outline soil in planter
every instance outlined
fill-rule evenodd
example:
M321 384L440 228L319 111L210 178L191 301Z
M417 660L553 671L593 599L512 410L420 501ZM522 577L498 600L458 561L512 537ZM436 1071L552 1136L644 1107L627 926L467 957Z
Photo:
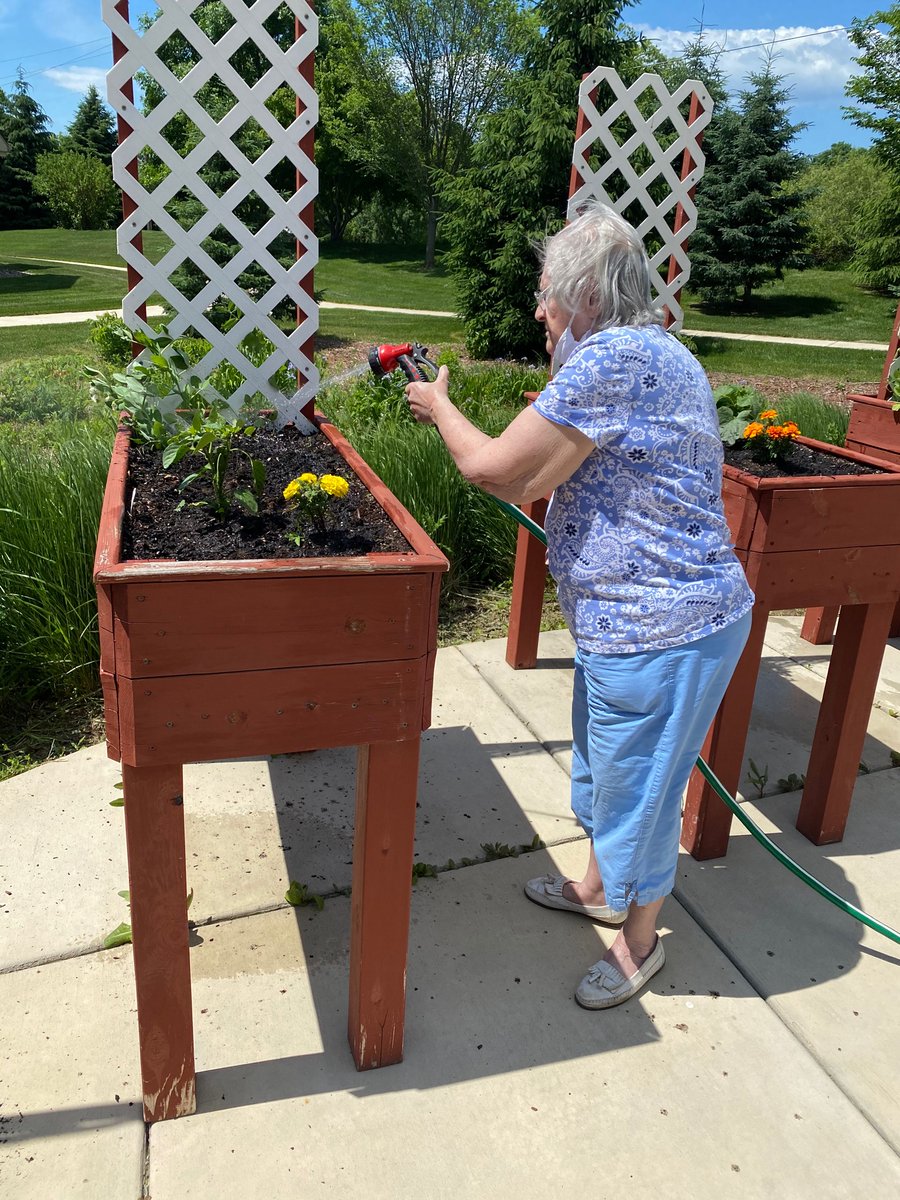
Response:
M864 464L838 454L832 454L801 445L795 445L789 458L780 462L756 462L746 444L738 443L731 446L725 446L724 459L727 464L751 475L762 478L780 478L800 476L854 476L886 473L882 469Z
M199 466L198 459L186 459L164 470L159 452L146 447L135 447L130 452L126 513L123 529L123 558L204 561L306 557L349 557L375 553L411 553L411 547L375 499L322 433L304 436L291 426L282 430L258 429L252 437L240 440L240 447L266 465L267 481L259 513L253 516L236 503L224 520L203 504L212 495L208 483L201 479L178 491L179 482ZM346 498L332 500L328 507L325 530L295 525L287 515L281 493L290 481L305 472L341 475L351 487ZM249 486L249 465L243 456L235 456L235 472L228 488ZM301 528L304 535L300 547L287 540L285 533Z

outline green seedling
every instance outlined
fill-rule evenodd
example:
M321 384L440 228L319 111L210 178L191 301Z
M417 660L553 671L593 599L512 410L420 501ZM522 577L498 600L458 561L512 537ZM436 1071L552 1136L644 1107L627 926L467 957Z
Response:
M125 802L124 797L119 797L109 802L110 806L115 807L124 807ZM123 782L119 782L114 785L114 787L119 790L123 790L124 786Z
M414 887L420 878L428 877L431 878L437 878L437 868L434 864L430 864L422 862L414 862L412 870L412 883Z
M861 774L866 775L870 773L870 769L864 761L860 761L858 769L858 773Z
M787 777L779 778L777 782L779 789L782 793L787 793L802 790L805 785L805 775L801 775L791 772Z
M890 750L890 760L893 766L900 766L900 751L894 750Z
M103 948L110 949L133 943L131 924L122 922L103 940ZM130 907L130 892L126 889L117 893ZM186 911L190 909L194 896L194 892L192 888L186 898Z
M747 777L751 784L756 790L760 799L764 794L765 787L768 781L768 764L761 768L757 766L752 758L749 758L749 768L747 773Z
M320 895L310 892L308 885L292 880L285 896L286 902L295 907L302 907L313 904L319 912L324 908L324 898Z

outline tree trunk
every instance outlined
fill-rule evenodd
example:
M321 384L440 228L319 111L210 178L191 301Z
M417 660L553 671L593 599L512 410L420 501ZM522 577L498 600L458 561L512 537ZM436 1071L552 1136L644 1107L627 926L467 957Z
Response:
M745 283L742 296L742 302L744 306L749 306L752 294L752 285L748 283Z
M436 229L439 215L438 206L438 199L437 195L431 195L429 199L425 259L424 265L427 270L434 267L435 263Z

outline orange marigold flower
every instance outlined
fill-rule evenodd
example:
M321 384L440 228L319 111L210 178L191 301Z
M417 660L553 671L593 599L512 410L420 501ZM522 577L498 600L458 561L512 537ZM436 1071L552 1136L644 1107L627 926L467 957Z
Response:
M777 411L772 409L763 411L759 415L759 421L768 420L773 420L777 418Z
M782 426L782 428L788 436L794 437L800 434L799 426L794 422L785 422Z
M743 435L745 439L755 438L764 432L763 426L758 422L751 422L745 429Z

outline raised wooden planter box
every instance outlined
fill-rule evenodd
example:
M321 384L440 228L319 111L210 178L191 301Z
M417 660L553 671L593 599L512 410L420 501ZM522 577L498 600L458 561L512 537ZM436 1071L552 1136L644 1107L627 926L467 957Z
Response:
M319 427L408 540L411 553L334 558L207 562L121 561L121 533L125 508L129 434L120 432L115 443L102 511L95 564L108 753L122 763L145 1118L154 1121L193 1112L195 1095L182 793L182 763L348 745L359 745L351 923L349 1037L358 1068L383 1066L402 1059L406 965L419 741L430 720L440 578L448 562L430 539L333 426L318 417Z
M815 449L885 467L885 475L759 479L725 464L723 486L725 509L737 553L756 596L751 635L708 739L703 755L732 794L737 790L768 614L771 610L815 605L840 607L841 613L796 827L817 844L839 841L843 834L887 633L900 592L900 467L803 438L798 441ZM689 787L681 841L697 858L716 857L726 852L731 815L695 772Z
M845 446L846 450L900 465L900 411L894 411L891 402L872 395L852 394L848 396L852 406ZM814 644L827 644L831 642L839 610L834 606L827 608L815 608L807 612L802 631L804 638ZM889 637L900 637L900 602L897 603L889 631Z

